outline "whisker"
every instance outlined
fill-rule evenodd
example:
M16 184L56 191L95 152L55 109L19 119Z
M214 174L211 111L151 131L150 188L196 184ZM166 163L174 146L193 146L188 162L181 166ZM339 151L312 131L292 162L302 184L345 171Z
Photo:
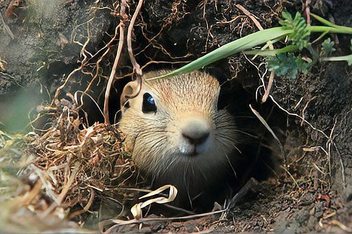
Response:
M166 173L169 169L178 159L177 157L173 157L173 158L170 163L166 166L164 165L168 162L164 162L162 167L160 167L160 169L158 173L162 174L161 175Z
M231 168L236 178L238 178L237 175L237 174L234 167L233 166L227 154L224 152L225 155L229 165L230 165Z
M248 136L255 139L259 139L260 138L256 135L251 134L251 133L236 129L235 131L236 133L240 133L244 135Z
M216 128L220 128L231 129L236 129L237 127L238 126L234 123L229 123L231 124L224 122L222 123L216 123Z
M201 175L204 179L206 181L208 181L208 179L206 175L203 170L200 170L202 169L198 167L198 170Z
M239 118L243 119L241 118L248 119L256 119L256 117L254 116L244 116L237 115L233 116L234 119Z
M235 143L229 140L229 142L232 146L233 148L237 150L240 154L242 154L241 150L234 144ZM225 147L228 147L228 145L224 142L219 139L226 139L224 138L215 138L216 140L217 141L222 145Z
M193 207L192 203L193 204L189 189L189 183L186 182L188 182L186 176L186 174L188 170L188 168L190 164L188 161L186 164L186 167L183 168L185 168L184 170L184 174L183 176L184 180L184 184L186 188L187 195L191 208L193 208Z

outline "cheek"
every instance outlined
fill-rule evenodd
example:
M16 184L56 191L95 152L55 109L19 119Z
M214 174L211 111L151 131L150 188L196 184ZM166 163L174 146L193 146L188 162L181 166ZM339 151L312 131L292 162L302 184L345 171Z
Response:
M122 115L122 117L119 122L119 129L121 130L125 137L125 144L128 151L133 151L134 146L136 138L136 137L141 129L142 128L138 126L141 124L140 119L137 112L136 111L132 109L127 109Z
M230 152L234 150L236 150L237 140L237 136L236 132L238 131L236 125L235 121L232 115L230 115L227 111L223 110L219 112L218 113L214 122L216 127L215 134L216 141L220 144L222 149L226 152Z
M168 147L170 148L174 148L178 146L180 142L180 139L182 139L182 137L180 129L173 124L171 123L170 122L166 128L165 135L169 143Z

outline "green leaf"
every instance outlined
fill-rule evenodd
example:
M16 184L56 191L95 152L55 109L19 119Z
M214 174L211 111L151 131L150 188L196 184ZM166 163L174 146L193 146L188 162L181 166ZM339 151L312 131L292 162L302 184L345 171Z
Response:
M283 27L275 27L273 28L267 29L253 33L229 43L222 46L182 67L167 74L150 79L150 80L155 79L163 78L186 73L202 68L210 64L233 55L239 52L250 49L256 46L263 44L267 42L287 35L293 31L281 28Z
M311 64L305 61L300 57L296 57L293 53L288 53L286 54L280 54L274 57L269 57L267 61L268 61L268 68L270 71L274 71L276 75L281 76L283 76L294 80L299 72L305 73L309 71L310 65Z
M342 33L346 33L351 34L352 32L352 28L350 27L343 26L335 24L315 14L311 13L310 14L313 18L317 20L321 23L327 25L325 26L309 26L314 28L317 27L324 27L328 26L327 28L333 29L329 31L331 32Z
M290 29L294 31L292 33L288 35L289 40L292 41L292 44L297 46L299 50L301 50L306 47L307 47L308 43L309 43L310 31L308 28L305 20L299 12L296 12L294 19L290 14L290 13L284 11L282 14L283 19L278 22L286 29Z
M325 61L335 61L333 62L342 61L346 61L350 67L352 64L352 54L348 55L342 56L329 57L323 58L320 60Z
M317 15L313 13L310 13L311 16L321 23L326 25L327 26L334 27L339 26L335 24Z
M309 46L309 41L310 33L323 33L324 35L328 33L333 33L352 34L352 28L343 26L336 25L330 22L325 20L324 24L330 26L313 26L307 25L300 13L296 13L294 18L287 12L283 12L280 22L282 27L269 28L249 35L224 45L217 49L176 70L158 77L150 78L150 80L168 77L190 72L194 70L200 69L212 63L233 55L239 52L251 49L259 45L269 42L278 41L287 36L294 46L295 46L300 50ZM266 53L271 56L275 53L282 53L279 48L279 51L269 52L270 51L260 52L264 55ZM303 68L305 65L297 60L295 64L300 64ZM322 22L323 17L318 18ZM250 51L245 53L251 53Z
M352 28L350 27L345 26L337 25L319 16L312 13L310 13L311 16L320 22L331 28L332 28L344 33L350 33L352 32ZM314 27L316 26L311 26Z
M351 27L337 26L339 27L322 26L307 26L307 29L312 33L318 32L323 33L331 33L348 34L352 34L352 29Z
M321 55L323 56L327 56L331 54L333 52L337 50L334 47L334 43L330 38L326 38L328 39L324 40L321 46Z
M253 50L245 51L242 53L249 55L269 56L273 56L284 53L297 51L298 48L296 46L292 45L288 45L288 46L278 49L268 50Z

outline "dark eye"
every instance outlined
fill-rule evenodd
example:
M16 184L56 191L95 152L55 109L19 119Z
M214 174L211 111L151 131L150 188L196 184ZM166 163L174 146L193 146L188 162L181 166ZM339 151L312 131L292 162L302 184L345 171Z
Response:
M143 96L142 112L145 113L155 112L157 111L157 107L156 107L154 99L149 93L145 93Z

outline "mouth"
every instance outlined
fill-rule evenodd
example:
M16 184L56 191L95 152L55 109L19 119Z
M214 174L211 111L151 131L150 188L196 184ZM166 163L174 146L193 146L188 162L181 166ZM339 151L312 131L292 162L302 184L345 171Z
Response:
M182 145L179 149L181 155L187 157L195 157L201 154L201 149L200 151L199 146L187 144L188 145Z
M194 151L186 153L181 152L181 155L187 157L195 157L199 155L199 154L195 149Z
M203 154L207 154L211 148L211 142L212 141L208 140L207 141L200 144L193 144L189 142L185 141L181 141L178 145L178 150L181 155L185 157L195 157Z

